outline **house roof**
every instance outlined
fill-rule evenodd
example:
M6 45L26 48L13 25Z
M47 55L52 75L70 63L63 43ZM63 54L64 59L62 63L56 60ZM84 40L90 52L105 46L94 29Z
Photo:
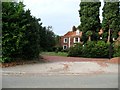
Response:
M68 32L63 36L75 36L76 34L75 30L74 32L72 31L70 31Z
M76 31L70 31L68 32L63 36L67 37L80 36L82 36L82 32L79 33L79 35L76 35Z

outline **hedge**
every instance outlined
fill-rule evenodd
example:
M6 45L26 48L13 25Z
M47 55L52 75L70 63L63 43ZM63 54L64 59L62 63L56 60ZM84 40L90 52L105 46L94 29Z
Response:
M109 48L110 44L106 43L103 41L96 41L98 42L92 41L88 41L87 43L83 45L79 44L75 45L75 46L70 48L68 52L68 56L81 57L96 58L109 58ZM114 54L117 55L117 54L118 53ZM112 55L113 57L113 54Z

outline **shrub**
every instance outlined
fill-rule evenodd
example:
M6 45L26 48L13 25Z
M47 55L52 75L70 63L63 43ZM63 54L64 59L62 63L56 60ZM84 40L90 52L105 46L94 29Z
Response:
M120 45L116 47L114 45L114 52L113 57L120 57Z
M70 48L68 52L68 56L74 56L75 57L82 56L82 45L80 44L76 44L75 46Z
M96 46L92 48L93 53L93 57L102 58L108 58L109 56L109 48L110 44L106 43L103 41L99 41L94 45Z
M93 52L93 47L94 47L96 42L92 41L88 41L84 46L82 50L82 54L84 54L81 56L86 57L93 57L94 53Z
M72 47L69 49L68 56L74 56L81 57L79 56L84 57L86 57L91 58L89 57L94 58L108 58L109 56L109 47L110 45L109 44L104 42L105 41L99 41L97 42L93 41L89 41L83 46L80 44L75 45L75 47Z
M39 36L39 32L41 31L40 27L43 24L39 24L39 19L36 18L31 15L30 10L24 10L24 4L22 2L16 3L18 2L3 2L2 5L2 22L3 20L2 29L2 60L0 60L0 62L10 62L16 60L17 58L30 59L38 58L39 56L39 47L40 49L39 41L40 37ZM9 12L9 16L8 14Z

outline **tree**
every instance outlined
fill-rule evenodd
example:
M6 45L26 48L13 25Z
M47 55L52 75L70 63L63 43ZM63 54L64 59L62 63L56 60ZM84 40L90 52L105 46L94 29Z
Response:
M42 50L45 51L51 51L52 49L55 45L55 35L53 31L52 30L52 26L47 26L49 27L43 27L41 31L40 32L40 40L39 44L40 44Z
M87 31L86 34L88 38L88 41L91 41L91 37L93 33L91 32L93 31Z
M29 26L26 27L25 33L24 31L24 36L23 37L25 38L23 39L27 41L26 45L25 43L22 49L22 57L26 59L30 59L37 58L39 57L40 47L39 43L40 37L39 35L40 29L39 27L42 25L40 23L40 26L38 22L41 20L36 18L32 16L31 15L30 10L27 10L25 14L25 16L26 22L25 20L24 24Z
M85 0L82 0L80 4L80 8L79 12L80 18L81 23L80 26L77 27L82 31L84 32L82 33L85 33L89 30L91 30L93 34L92 37L93 40L96 40L97 38L96 33L98 33L98 32L101 27L99 16L99 10L101 3L98 1L100 0L98 0L95 2L82 2Z
M119 19L120 17L119 8L119 0L118 1L118 2L108 2L105 0L104 1L103 16L102 27L104 31L103 35L103 39L107 40L109 43L111 38L115 38L115 39L119 36L117 34L120 29L120 25L119 27L120 23Z
M21 51L20 51L22 47L24 44L24 42L23 35L26 27L27 26L23 24L22 26L22 22L24 22L24 20L20 18L24 13L24 7L23 3L19 2L21 3L11 2L3 2L2 5L2 19L3 23L2 28L2 56L3 54L2 62L7 61L5 62L9 61L14 58L20 55L21 53ZM23 43L21 43L22 41Z
M24 4L21 2L18 3L14 2L3 2L2 5L2 19L3 23L2 28L2 62L10 62L11 60L15 60L17 58L31 59L39 57L39 51L40 45L39 47L39 42L40 36L39 38L39 33L41 29L39 27L42 25L38 23L39 19L37 19L31 15L30 10L25 11L24 8Z

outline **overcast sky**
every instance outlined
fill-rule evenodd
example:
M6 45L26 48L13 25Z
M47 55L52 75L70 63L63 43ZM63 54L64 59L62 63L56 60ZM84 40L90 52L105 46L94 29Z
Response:
M41 20L43 24L43 26L52 26L53 28L53 32L58 35L63 35L67 32L71 30L72 26L75 25L77 27L80 23L79 13L78 10L80 9L79 4L80 4L80 0L32 0L34 1L30 0L23 0L23 3L27 6L24 8L32 10L31 11L31 14L36 17L39 18L41 18Z

